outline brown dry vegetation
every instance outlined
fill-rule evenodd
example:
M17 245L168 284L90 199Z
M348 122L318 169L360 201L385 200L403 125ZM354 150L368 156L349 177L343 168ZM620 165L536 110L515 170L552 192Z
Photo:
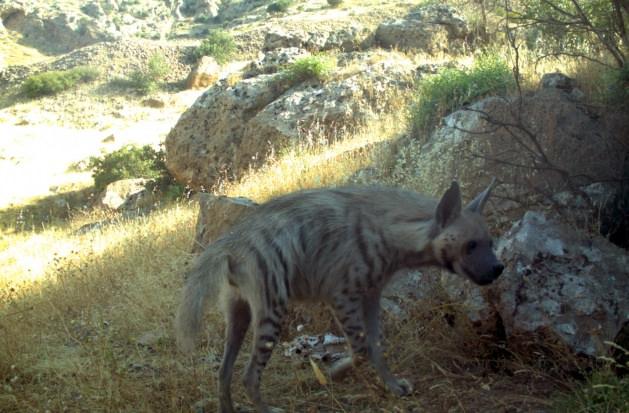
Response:
M171 206L144 218L120 222L80 236L73 232L90 217L78 216L65 227L34 233L13 235L0 252L0 259L4 272L0 280L0 374L4 386L0 401L0 411L126 411L141 412L190 411L194 405L204 405L208 412L216 410L215 377L221 352L223 323L219 314L208 316L208 331L197 351L189 355L178 354L173 341L172 322L186 265L193 258L190 253L196 211L194 202ZM409 379L416 389L413 395L401 400L387 393L368 368L363 368L343 382L319 385L309 364L285 358L280 350L275 353L265 374L263 390L270 403L292 412L357 412L366 411L401 412L523 412L547 409L552 392L565 388L562 375L524 350L513 354L489 338L479 336L457 314L459 310L435 300L415 303L408 319L401 321L386 316L384 325L390 364L394 372ZM238 183L227 183L224 188L229 194L247 195L258 201L295 189L344 183L356 170L374 164L384 174L388 150L387 141L401 132L401 118L389 117L330 147L313 145L287 151L262 170L251 174ZM322 333L330 328L332 318L324 311L298 308L298 314L315 314L304 333ZM241 404L248 404L241 384L235 379L234 398ZM289 340L297 334L289 321L282 340ZM237 365L239 373L247 357L242 354Z
M222 321L219 314L208 315L207 333L198 349L191 355L181 355L175 350L172 323L186 266L190 261L196 211L196 203L183 201L142 218L123 220L81 235L75 232L81 225L111 216L76 213L67 221L31 232L18 232L14 227L0 236L0 412L122 411L127 412L187 412L200 402L211 412L216 410L215 376L222 351ZM492 338L480 336L458 314L462 309L440 302L436 299L414 303L405 322L385 315L384 326L390 366L396 374L408 378L416 390L411 397L399 399L386 392L367 367L342 382L320 386L308 363L285 358L279 350L273 355L263 381L263 393L271 404L294 412L524 412L552 410L555 394L580 386L565 374L577 371L577 361L561 355L561 349L512 349ZM391 143L406 128L405 114L400 109L396 116L388 116L330 146L314 134L306 140L309 144L274 155L260 171L252 171L238 182L225 182L217 189L230 196L246 196L260 202L280 194L304 188L334 185L352 180L386 182L405 185L405 176L392 178ZM525 87L534 88L540 73L558 69L579 76L581 89L593 92L599 84L596 69L566 61L558 61L545 67L524 64ZM87 104L111 109L110 97L92 96L87 86L79 91L78 100L68 101L71 125ZM328 330L332 322L328 314L316 307L304 333L318 334ZM239 380L234 381L234 399L241 405L249 405ZM288 322L282 338L288 341L297 334L292 322ZM342 10L361 4L364 9L381 2L361 2L345 1ZM68 95L42 99L43 104L59 105ZM374 175L354 175L367 166L374 168ZM242 353L237 364L237 375L241 371L247 355ZM26 103L17 109L26 113L37 104ZM311 309L297 308L300 317ZM134 100L120 97L122 104ZM87 116L83 121L97 122Z

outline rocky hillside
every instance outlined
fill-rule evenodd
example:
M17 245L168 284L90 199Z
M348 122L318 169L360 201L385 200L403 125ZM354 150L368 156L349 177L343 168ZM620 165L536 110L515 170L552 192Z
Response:
M265 399L292 412L379 411L481 412L622 411L629 409L625 372L629 342L629 225L627 71L624 46L621 29L613 36L586 37L629 19L622 7L610 8L615 19L604 20L601 5L581 10L595 16L580 22L577 43L571 30L555 30L517 14L523 6L532 14L545 4L520 0L507 12L497 3L481 1L269 0L0 0L0 176L5 177L0 197L0 372L3 388L0 411L217 411L215 374L222 352L222 317L213 313L200 350L185 357L176 352L172 324L185 271L205 247L270 198L301 189L351 184L396 186L438 198L457 180L465 201L497 179L484 213L505 271L491 286L478 287L460 276L438 270L402 271L382 294L383 326L391 370L409 379L416 390L403 399L390 394L364 365L353 378L330 384L324 369L348 353L337 325L320 308L293 308L263 381ZM543 63L558 35L562 48L581 43L586 60L563 56ZM248 403L242 387L234 384L234 400L240 406ZM473 240L454 256L471 256L478 243ZM553 15L555 25L567 14Z

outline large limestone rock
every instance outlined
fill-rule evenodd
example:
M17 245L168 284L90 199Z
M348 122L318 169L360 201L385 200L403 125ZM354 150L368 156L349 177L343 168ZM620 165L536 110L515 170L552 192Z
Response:
M186 87L189 89L196 89L205 88L214 84L218 80L221 73L221 68L214 58L209 56L202 56L192 69L186 81Z
M197 220L194 244L192 250L193 254L203 251L207 246L229 230L234 225L241 220L258 205L247 198L239 197L234 198L223 196L216 196L206 193L201 193L199 196L199 214Z
M305 57L310 55L310 53L304 49L296 47L289 47L272 50L265 53L261 53L260 57L249 64L245 69L243 76L244 78L248 78L260 75L261 74L269 74L276 73L284 67L300 58Z
M572 90L549 88L542 89L521 99L513 98L489 97L451 114L443 119L442 124L427 141L416 135L402 146L397 162L418 186L428 193L441 193L448 185L453 176L458 178L464 191L472 193L482 190L482 184L492 175L505 184L498 190L515 197L534 193L550 195L568 189L568 182L576 188L592 183L619 180L622 174L626 148L614 131L606 126L604 117L591 111L574 99Z
M103 208L120 211L125 210L129 211L140 210L151 207L155 200L153 196L146 186L149 181L143 178L131 178L116 181L109 184L106 187L101 193L96 200L96 206Z
M179 182L185 183L197 188L211 188L217 180L233 169L245 134L248 121L266 106L276 99L290 87L288 83L282 82L278 74L260 76L250 79L246 79L233 86L221 81L209 89L184 113L166 138L165 143L167 167Z
M498 252L506 267L502 276L489 287L482 288L463 281L458 276L444 275L443 283L452 300L463 303L469 317L485 332L490 332L500 318L508 340L515 345L522 341L528 343L558 342L574 352L594 356L605 354L611 349L605 342L614 340L629 318L629 255L626 250L616 247L600 236L588 237L571 227L546 218L542 213L527 212L498 243Z
M234 86L221 82L205 92L181 118L166 138L167 167L180 182L188 184L195 188L211 188L220 178L227 177L232 178L251 167L259 166L272 151L319 136L323 136L333 141L337 131L358 126L380 113L391 109L390 104L397 97L390 91L410 86L414 66L402 57L372 64L361 61L359 69L344 78L322 83L311 79L297 84L280 74L263 75L243 80Z
M467 25L454 9L444 5L430 5L419 9L404 18L382 23L377 29L375 35L375 40L378 45L387 48L395 48L403 50L417 50L429 53L446 52L459 48L464 44L468 33Z
M373 44L373 36L371 30L358 24L354 23L349 27L320 27L315 30L300 29L296 28L287 29L279 27L273 28L266 33L264 41L263 50L267 51L294 47L308 50L312 52L327 50L339 50L345 52L363 50Z

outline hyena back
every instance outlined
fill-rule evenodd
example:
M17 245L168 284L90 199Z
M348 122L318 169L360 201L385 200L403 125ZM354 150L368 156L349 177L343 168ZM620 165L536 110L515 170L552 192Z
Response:
M395 394L404 395L412 391L409 382L391 375L384 359L380 341L379 314L381 292L396 270L431 265L440 266L464 276L481 285L490 283L501 274L503 267L492 251L491 240L481 214L494 182L463 209L458 184L454 182L439 201L412 192L388 188L360 187L312 190L295 193L280 197L260 206L227 234L208 247L198 259L189 275L176 321L178 344L183 351L191 351L200 328L206 302L220 301L226 318L226 341L218 381L220 413L234 412L230 389L234 363L249 325L253 325L253 348L244 376L245 388L258 413L270 411L260 395L261 374L278 340L281 323L290 300L314 300L324 302L331 307L351 347L352 358L333 367L331 376L339 376L351 365L364 360L370 361L385 385Z

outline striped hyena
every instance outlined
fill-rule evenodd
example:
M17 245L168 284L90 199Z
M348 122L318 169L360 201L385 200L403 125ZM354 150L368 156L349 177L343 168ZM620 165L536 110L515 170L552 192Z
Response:
M459 186L455 181L439 201L408 191L393 188L355 187L309 190L281 196L258 207L231 231L209 246L197 260L188 277L176 321L178 344L183 351L191 351L202 320L206 303L220 301L226 318L226 341L218 381L220 412L233 412L230 388L234 363L249 325L253 325L253 348L244 376L245 389L258 412L270 412L260 395L261 373L277 343L282 319L286 313L288 300L314 300L324 302L331 307L351 347L352 358L332 367L331 376L336 377L360 360L369 360L386 386L397 395L406 395L412 390L409 383L392 375L385 362L380 342L379 313L381 292L397 269L434 265L439 266L464 276L481 285L489 284L501 274L503 267L492 251L492 242L481 213L494 183L462 209Z

